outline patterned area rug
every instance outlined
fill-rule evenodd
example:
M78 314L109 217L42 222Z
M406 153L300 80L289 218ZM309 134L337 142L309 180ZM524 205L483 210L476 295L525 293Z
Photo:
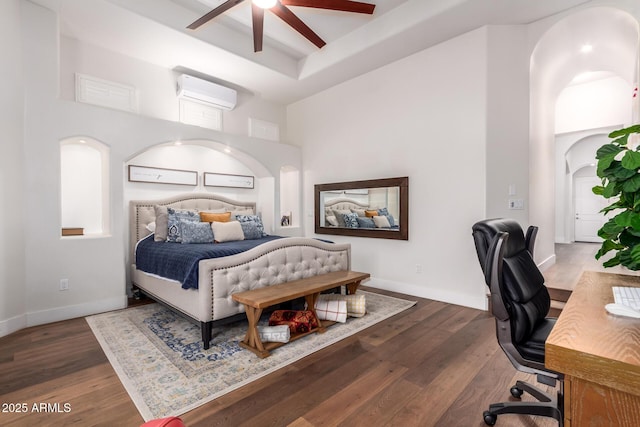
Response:
M238 322L215 328L210 350L204 350L200 338L200 328L158 304L151 304L128 309L91 316L86 319L108 358L133 401L145 420L170 416L178 416L321 349L341 340L413 306L416 302L403 300L365 291L357 291L366 295L367 314L360 318L348 318L347 323L338 323L328 328L325 334L313 334L272 351L269 357L261 359L251 352L241 348L238 344L244 337L247 322Z

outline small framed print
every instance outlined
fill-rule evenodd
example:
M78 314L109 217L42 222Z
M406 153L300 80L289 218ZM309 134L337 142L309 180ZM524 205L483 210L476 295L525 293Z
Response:
M254 177L252 176L214 173L204 172L204 186L211 186L224 187L239 188L254 189Z
M142 182L151 183L172 184L197 186L198 176L197 171L180 170L142 166L133 165L129 165L128 170L128 180L131 182Z

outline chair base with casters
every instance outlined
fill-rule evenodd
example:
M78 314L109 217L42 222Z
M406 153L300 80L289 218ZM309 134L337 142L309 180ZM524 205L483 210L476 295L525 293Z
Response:
M563 382L560 381L559 389L556 397L528 383L518 380L515 385L511 387L510 392L513 397L519 399L526 392L538 400L525 402L515 401L496 403L491 404L488 410L483 412L483 417L485 424L492 426L496 424L498 415L505 414L512 414L535 415L554 418L559 422L559 426L563 427L563 413L562 409L563 389ZM546 384L554 379L538 376L538 381ZM553 386L556 384L547 384Z

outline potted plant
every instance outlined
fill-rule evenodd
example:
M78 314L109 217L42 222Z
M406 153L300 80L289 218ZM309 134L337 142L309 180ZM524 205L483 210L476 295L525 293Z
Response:
M613 202L601 210L605 215L609 214L614 215L599 229L598 234L604 240L601 247L595 257L599 259L606 254L613 251L614 255L603 263L603 267L612 267L618 265L624 266L631 270L640 270L640 150L640 124L611 132L608 136L614 140L599 148L596 156L597 162L597 174L602 180L602 184L593 188L594 193L603 197Z

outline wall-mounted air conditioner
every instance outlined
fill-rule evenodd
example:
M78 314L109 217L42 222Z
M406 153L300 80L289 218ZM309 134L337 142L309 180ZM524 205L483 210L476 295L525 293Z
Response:
M210 104L223 109L231 110L236 106L237 100L237 91L211 82L188 75L183 74L178 77L177 84L177 96L181 98Z

